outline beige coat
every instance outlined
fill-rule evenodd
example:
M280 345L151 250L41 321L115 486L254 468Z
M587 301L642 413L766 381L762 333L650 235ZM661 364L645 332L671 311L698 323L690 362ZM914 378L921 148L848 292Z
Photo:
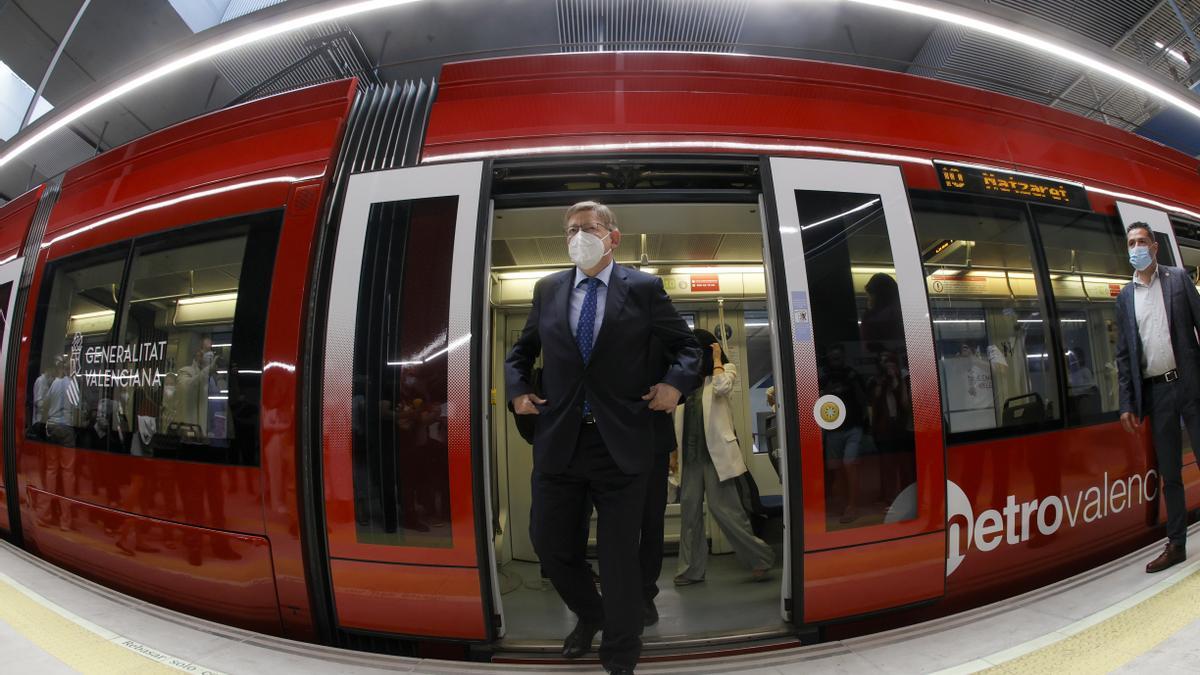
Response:
M734 429L730 397L737 379L735 366L730 363L724 365L724 372L705 378L701 396L707 446L719 479L723 481L739 476L747 471ZM675 409L674 417L676 436L681 448L683 443L684 404ZM683 452L678 455L679 471L682 476Z

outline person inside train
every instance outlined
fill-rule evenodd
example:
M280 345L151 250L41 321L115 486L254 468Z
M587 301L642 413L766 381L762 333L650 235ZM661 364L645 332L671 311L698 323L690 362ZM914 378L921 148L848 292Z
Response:
M857 519L859 505L858 464L864 441L864 425L866 421L867 399L866 388L859 373L847 363L845 349L840 345L833 345L826 351L824 368L819 371L820 394L837 396L844 403L843 420L838 428L823 431L824 451L827 469L832 473L832 477L846 501L840 517L840 523L850 523Z
M708 548L704 530L704 503L707 498L708 510L732 546L739 561L750 570L752 579L760 581L765 579L775 560L774 552L768 544L754 534L748 515L742 505L735 479L748 471L735 433L730 396L738 379L736 369L723 353L715 336L707 330L697 328L693 333L704 350L701 371L702 382L675 411L676 436L680 441L674 457L681 477L680 494L680 542L677 574L674 579L675 586L685 586L705 581Z
M55 368L55 378L46 395L46 430L48 439L53 443L72 448L76 443L76 427L79 422L82 400L79 386L70 372L71 356L64 354L58 357Z
M896 353L891 351L885 351L880 354L876 373L869 383L869 400L870 422L872 440L880 453L880 500L885 504L891 501L907 486L915 482L910 463L903 460L914 451L915 442L914 433L911 427L912 407L908 374Z
M1161 571L1186 560L1187 514L1182 475L1182 440L1180 418L1187 428L1194 454L1200 462L1200 345L1195 331L1200 328L1200 295L1184 269L1160 266L1157 262L1159 245L1145 222L1134 222L1126 230L1129 259L1135 271L1132 280L1122 288L1117 299L1117 318L1119 337L1116 353L1119 375L1120 421L1129 434L1137 433L1145 418L1149 417L1167 515L1166 532L1168 540L1162 553L1145 566L1148 574Z
M613 214L605 205L590 201L574 204L564 215L564 233L573 269L542 277L535 286L530 317L505 362L506 394L517 414L538 415L533 446L531 540L556 590L579 621L564 641L562 654L575 659L590 651L595 634L603 629L599 660L610 673L632 673L640 655L644 605L638 552L648 477L654 465L653 411L669 411L695 386L701 355L689 328L670 301L660 278L614 263L613 252L622 238ZM589 494L598 515L598 547L602 592L598 594L582 562L587 550L579 547L581 514ZM531 369L540 352L543 357L543 398L532 393ZM659 366L666 360L672 364L664 374Z
M35 380L33 393L32 428L35 437L45 438L45 430L49 401L48 395L50 388L57 376L57 364L49 363Z

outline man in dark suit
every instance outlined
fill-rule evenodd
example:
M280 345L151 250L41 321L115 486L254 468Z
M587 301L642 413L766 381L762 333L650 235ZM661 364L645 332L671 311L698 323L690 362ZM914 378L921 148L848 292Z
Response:
M527 323L506 362L506 389L516 414L538 415L533 445L532 508L531 540L552 583L579 622L563 643L563 656L576 659L589 651L596 632L604 629L599 658L610 673L632 673L640 654L643 619L642 585L638 551L648 477L655 463L653 415L671 410L695 384L700 362L700 349L656 277L614 263L612 254L621 237L610 209L594 202L581 202L568 209L565 219L568 250L576 268L544 277L535 285L533 304ZM598 513L598 551L603 598L595 591L580 544L579 528L589 495ZM530 371L539 353L543 355L542 385L545 399L532 393ZM665 373L661 367L665 357L672 363Z
M1163 552L1145 567L1148 573L1161 571L1186 560L1186 507L1181 475L1182 452L1180 418L1186 423L1194 452L1200 460L1200 351L1196 331L1200 326L1200 296L1185 270L1157 265L1158 245L1147 223L1136 222L1127 228L1127 244L1131 263L1136 271L1132 281L1123 288L1117 299L1118 340L1116 354L1117 359L1121 422L1126 431L1135 434L1145 416L1150 416L1151 430L1167 512L1167 543Z

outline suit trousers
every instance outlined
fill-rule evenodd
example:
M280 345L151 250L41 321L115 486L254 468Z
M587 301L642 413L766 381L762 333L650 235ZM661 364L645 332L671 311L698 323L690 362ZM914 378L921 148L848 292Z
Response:
M1187 534L1187 518L1184 488L1182 482L1182 445L1181 418L1188 431L1194 453L1200 462L1200 401L1187 398L1184 387L1177 380L1167 383L1146 381L1143 388L1144 409L1149 411L1152 435L1167 513L1166 531L1169 542L1185 546Z
M533 518L531 526L531 538L546 574L569 609L585 622L602 624L603 635L599 651L600 661L607 667L635 667L641 650L642 616L642 585L638 550L648 474L624 474L615 463L595 425L581 425L573 456L565 471L553 474L534 471L532 478ZM579 531L589 495L598 514L597 545L603 597L597 593L585 558L586 546L581 547Z
M664 542L665 512L667 501L667 480L669 472L670 453L656 452L654 465L648 475L641 530L641 538L639 552L643 590L643 599L647 605L652 602L659 593L657 582L662 569Z

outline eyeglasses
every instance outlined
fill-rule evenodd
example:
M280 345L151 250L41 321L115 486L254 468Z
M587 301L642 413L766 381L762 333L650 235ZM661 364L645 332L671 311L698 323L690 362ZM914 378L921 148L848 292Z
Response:
M602 236L610 230L602 224L593 222L580 226L576 225L568 226L565 230L567 237L573 237L581 231L598 236Z

